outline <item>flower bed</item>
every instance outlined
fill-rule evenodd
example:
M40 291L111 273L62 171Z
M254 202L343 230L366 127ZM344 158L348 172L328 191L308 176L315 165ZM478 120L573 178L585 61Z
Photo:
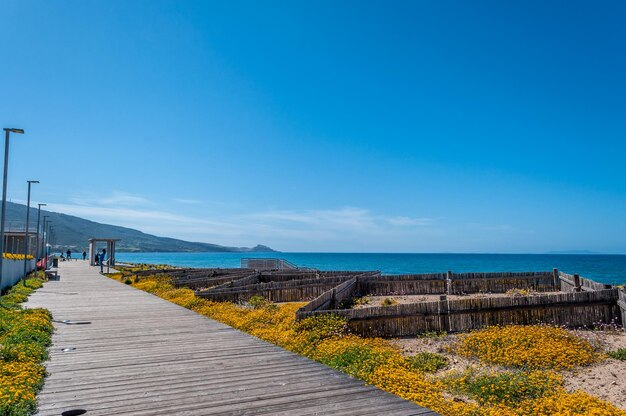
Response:
M503 327L493 327L463 335L458 344L457 352L461 355L476 358L487 363L527 369L571 369L577 366L588 365L599 359L599 355L588 342L573 335L562 328L539 325L532 326L512 325Z
M19 304L25 301L30 293L42 286L42 280L38 278L31 278L26 281L26 285L19 284L10 289L6 295L0 297L0 415L13 416L29 415L36 410L36 393L42 385L45 374L43 363L47 358L47 348L50 344L53 329L49 312L43 309L23 309Z

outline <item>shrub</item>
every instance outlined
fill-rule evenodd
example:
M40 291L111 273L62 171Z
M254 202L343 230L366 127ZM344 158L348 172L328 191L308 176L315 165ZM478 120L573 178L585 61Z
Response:
M354 302L353 300L354 305L365 305L370 303L372 299L367 296L363 296L361 297L354 298Z
M523 401L541 398L561 386L562 380L557 374L540 370L530 371L495 372L485 373L479 373L471 369L462 373L454 375L446 379L446 384L454 390L467 395L481 404L504 404L508 406L514 406Z
M315 343L328 338L339 338L347 335L350 333L347 319L336 315L328 314L322 314L306 318L296 323L296 332L305 333L308 342Z
M389 298L385 298L382 303L382 306L389 306L396 305L397 303L397 301L393 299Z
M446 338L448 334L445 330L440 332L436 331L427 331L417 335L417 338L435 339L439 339Z
M426 352L422 352L408 358L407 360L409 363L410 368L423 372L435 372L448 366L448 359L444 356L439 354Z
M626 361L626 348L620 348L620 349L613 351L608 352L607 355L612 358L624 361Z
M131 279L127 278L124 281L125 284L127 285L131 285L132 283Z
M376 339L366 339L360 338L354 335L349 335L340 339L326 339L318 345L314 353L314 358L326 365L339 370L357 378L370 382L375 370L379 368L393 368L403 361L397 351L385 344L384 340Z
M248 300L247 304L254 309L262 308L263 307L267 306L270 302L260 295L254 295Z
M514 289L510 289L506 291L506 294L513 297L517 297L528 296L534 292L530 289L520 289L516 288Z

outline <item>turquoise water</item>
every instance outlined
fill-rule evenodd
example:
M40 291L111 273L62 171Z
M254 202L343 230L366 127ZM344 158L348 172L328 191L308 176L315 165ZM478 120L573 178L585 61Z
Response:
M455 272L469 272L482 271L487 272L510 271L543 271L555 268L568 273L576 273L599 282L614 284L626 284L626 255L563 255L489 254L402 254L380 253L117 253L117 260L124 262L148 263L190 267L240 267L240 258L283 258L299 266L315 268L322 270L379 270L385 274L431 273L451 270Z

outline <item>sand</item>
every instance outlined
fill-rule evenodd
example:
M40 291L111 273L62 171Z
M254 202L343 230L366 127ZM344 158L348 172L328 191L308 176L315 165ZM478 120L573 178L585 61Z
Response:
M609 402L626 411L626 361L622 361L608 358L591 366L562 372L566 389L571 392L577 390L582 390L596 397ZM449 360L449 366L435 374L437 377L452 371L463 371L469 367L479 368L485 370L498 368L480 363L476 360L458 356L450 353L448 347L456 340L456 334L441 336L424 336L416 338L402 338L391 341L407 356L414 355L420 352L428 352L439 353L446 356ZM587 340L601 351L611 351L621 348L626 348L626 332L576 330L571 332Z
M368 296L364 297L369 301L367 303L354 305L352 309L360 309L364 308L382 306L385 299L391 299L397 303L394 304L407 304L423 302L439 301L441 295L399 295L377 296ZM476 293L478 294L458 295L448 295L446 299L451 300L466 299L492 297L490 298L503 297L512 297L513 295L502 293L492 293L488 294ZM561 293L559 292L532 292L529 296L537 295L545 293Z
M626 361L622 361L610 358L606 360L588 367L569 372L564 374L565 385L568 391L581 390L585 391L592 395L612 403L621 409L626 410ZM605 351L610 351L622 348L626 348L626 332L614 333L587 331L572 331L585 338Z

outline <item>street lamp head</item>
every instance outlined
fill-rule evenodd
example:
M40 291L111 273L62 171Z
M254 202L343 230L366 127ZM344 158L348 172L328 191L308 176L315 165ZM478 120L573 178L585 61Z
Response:
M35 183L41 183L37 180L28 180L27 182L30 184Z
M24 134L24 130L23 129L11 128L4 128L3 130L7 132L15 133L20 134Z
M38 205L39 207L46 206L48 205L45 203L39 203Z

